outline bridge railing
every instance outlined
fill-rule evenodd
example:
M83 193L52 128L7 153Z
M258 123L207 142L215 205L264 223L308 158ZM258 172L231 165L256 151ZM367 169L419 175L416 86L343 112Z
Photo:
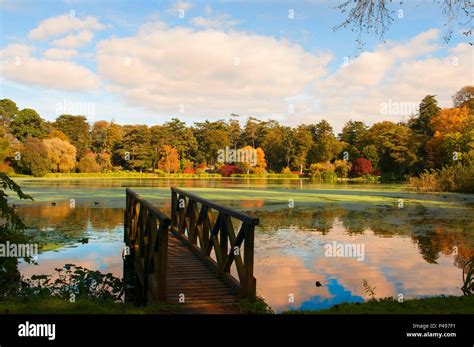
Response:
M171 220L150 203L133 191L127 188L126 191L126 208L124 218L124 224L125 234L124 241L130 253L129 258L133 265L137 279L136 283L139 288L137 294L141 297L141 301L147 302L148 297L152 295L157 302L166 301L166 295L167 260L168 252L168 233Z
M213 202L172 186L172 201L171 212L172 232L185 243L188 247L211 267L224 280L236 289L241 297L253 300L256 294L256 280L254 276L254 234L255 228L259 223L259 219L227 207L221 206ZM234 228L233 219L240 225L237 232ZM237 278L233 277L230 270L235 267ZM210 254L214 251L214 259Z

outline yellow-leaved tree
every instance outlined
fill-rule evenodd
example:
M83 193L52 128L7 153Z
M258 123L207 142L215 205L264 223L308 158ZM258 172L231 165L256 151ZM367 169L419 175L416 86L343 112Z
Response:
M43 139L43 143L46 149L48 158L51 162L51 170L54 172L68 172L72 170L75 166L76 162L76 148L71 144L67 141L59 139L61 138L53 137L55 138L47 138Z

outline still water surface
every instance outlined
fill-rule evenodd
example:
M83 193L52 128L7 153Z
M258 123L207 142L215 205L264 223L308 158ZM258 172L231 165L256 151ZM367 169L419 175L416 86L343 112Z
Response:
M296 309L321 309L346 301L361 302L368 299L364 290L363 281L375 288L376 298L402 295L407 298L437 295L461 295L463 260L474 256L474 197L461 194L414 194L402 185L379 185L347 184L329 185L313 184L307 181L215 180L117 179L46 180L18 180L24 191L36 198L34 203L20 202L19 214L30 227L30 231L44 247L38 258L38 265L20 263L20 271L25 276L36 274L52 274L55 268L70 263L122 277L123 217L125 202L124 187L131 187L169 214L170 186L180 186L202 196L256 216L261 220L255 236L255 274L258 292L277 312ZM363 260L352 257L327 257L324 245L338 243L364 245ZM317 280L323 285L315 286Z

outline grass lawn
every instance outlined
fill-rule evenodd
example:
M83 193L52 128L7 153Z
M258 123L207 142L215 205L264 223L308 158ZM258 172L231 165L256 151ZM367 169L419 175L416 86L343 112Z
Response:
M373 314L474 314L474 295L457 297L455 296L444 296L406 300L401 303L395 299L391 298L375 300L370 300L364 303L343 303L324 310L291 311L283 312L286 314Z

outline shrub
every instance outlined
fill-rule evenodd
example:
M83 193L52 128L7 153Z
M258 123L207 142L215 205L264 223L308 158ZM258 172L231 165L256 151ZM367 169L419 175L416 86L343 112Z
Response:
M338 178L335 172L325 171L326 172L322 172L321 177L322 177L322 181L327 182L333 182L337 181L337 177Z
M350 162L346 160L336 160L334 164L335 168L335 172L337 176L337 177L344 178L348 177L349 174L351 170L352 166L351 162Z
M352 171L351 171L353 176L357 177L369 174L371 174L373 170L371 161L364 158L357 158L353 163L352 167Z
M457 192L474 193L474 165L469 163L465 165L459 163L455 165L437 170L426 171L420 174L419 177L413 177L409 179L409 183L413 190L423 192Z
M318 181L333 181L337 179L337 175L335 173L335 168L333 164L332 165L329 161L327 162L323 162L312 164L310 166L310 173L311 179Z
M238 174L242 173L242 172L241 168L235 165L222 165L220 169L220 173L224 176L230 176L234 174Z
M289 167L286 167L281 170L281 174L290 174L292 173Z
M81 159L77 165L77 170L82 173L96 173L101 171L101 169L100 165L96 162L95 157L93 154L89 154L87 155Z

